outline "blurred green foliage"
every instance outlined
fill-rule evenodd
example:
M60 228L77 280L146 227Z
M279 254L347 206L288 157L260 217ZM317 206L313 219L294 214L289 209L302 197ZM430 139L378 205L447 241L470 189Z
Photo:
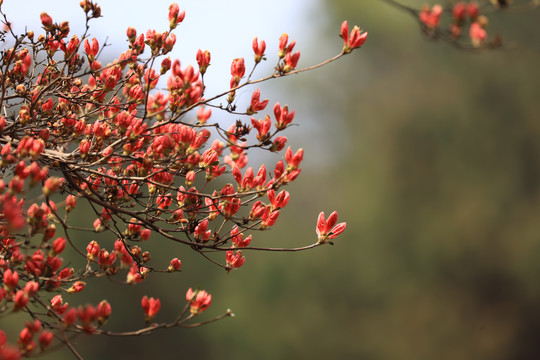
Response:
M183 259L183 272L171 276L152 274L153 281L117 292L115 284L88 284L96 301L106 296L113 306L112 329L142 327L141 295L161 297L163 309L155 321L171 320L184 304L185 289L199 285L213 294L214 302L202 318L218 315L230 306L238 316L194 330L175 329L133 339L78 337L75 344L87 359L187 358L210 359L442 359L540 359L538 340L540 329L540 145L540 70L540 26L538 12L490 15L489 33L501 32L505 39L519 43L518 48L474 54L461 52L445 44L423 40L415 19L379 1L356 1L334 0L323 3L311 30L318 43L303 50L302 64L310 64L342 49L337 35L342 18L369 31L369 38L363 48L334 64L303 77L267 85L287 88L284 95L292 109L298 109L291 143L306 147L306 163L300 179L288 188L293 198L273 230L253 236L263 246L299 246L315 241L315 220L319 210L338 210L340 221L348 221L348 228L335 244L303 253L248 253L244 267L228 275L197 255L164 241L159 251L167 260L171 253ZM47 358L72 357L64 349ZM132 316L140 311L140 320Z

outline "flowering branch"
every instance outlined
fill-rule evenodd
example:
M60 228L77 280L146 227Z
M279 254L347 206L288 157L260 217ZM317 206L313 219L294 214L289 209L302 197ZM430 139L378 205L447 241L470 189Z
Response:
M479 50L500 48L503 44L501 35L496 35L488 41L487 27L489 22L486 15L495 11L520 12L533 10L540 5L539 0L528 0L512 2L507 0L493 0L471 1L452 0L447 6L437 4L433 6L425 5L419 10L396 0L382 0L390 5L411 15L417 19L423 33L428 40L441 40L463 50ZM466 36L464 30L468 30Z
M81 333L114 336L134 336L172 327L196 327L233 315L230 310L209 320L190 322L210 306L213 297L204 290L187 290L185 307L174 322L152 323L162 306L159 298L145 296L140 300L146 325L134 331L112 332L103 328L113 309L106 299L95 305L73 306L63 299L86 291L86 279L104 277L116 283L133 285L143 281L154 272L178 272L182 266L181 259L154 259L144 243L160 237L189 247L211 262L230 272L245 265L247 250L272 251L305 251L327 243L345 229L344 223L334 226L337 216L335 212L322 224L319 216L316 242L306 246L279 248L254 246L253 233L273 227L292 196L283 187L299 178L304 153L302 149L293 151L283 133L294 120L295 112L277 102L272 113L260 119L254 118L269 105L258 88L253 91L249 106L243 111L238 109L236 91L244 87L322 67L362 46L368 35L355 26L350 32L346 21L341 26L343 49L336 56L310 67L298 68L300 52L293 52L296 42L284 34L280 37L275 69L271 74L252 80L256 66L267 59L265 42L255 38L252 44L254 65L246 78L246 60L240 57L232 61L229 88L215 95L206 95L203 79L212 58L208 50L196 52L197 65L184 66L167 56L177 43L174 32L186 17L177 4L169 6L167 31L159 32L152 29L141 35L132 27L126 29L130 47L107 66L99 62L102 46L97 38L88 38L89 22L102 16L100 6L89 0L82 0L81 6L86 15L86 30L81 36L71 35L68 22L55 23L46 12L40 16L44 33L36 37L32 30L18 36L9 29L11 44L2 37L5 49L0 56L1 85L0 104L4 114L0 119L0 261L0 313L6 315L16 312L27 313L34 321L26 323L18 338L18 347L12 346L0 329L0 358L16 358L37 354L36 336L40 352L55 348L54 339L67 346L77 359L81 357L71 343L70 336ZM263 163L256 172L249 164L248 153L258 150L283 153L270 172ZM218 120L211 124L212 108L250 118L227 127ZM97 238L82 248L71 240L81 232L95 233ZM67 266L61 256L68 245L80 256L67 264L83 263L79 268ZM91 221L86 227L71 225L77 216ZM226 105L212 103L225 98ZM0 13L8 25L7 17L0 8ZM214 181L228 177L231 182ZM166 83L166 91L158 87Z

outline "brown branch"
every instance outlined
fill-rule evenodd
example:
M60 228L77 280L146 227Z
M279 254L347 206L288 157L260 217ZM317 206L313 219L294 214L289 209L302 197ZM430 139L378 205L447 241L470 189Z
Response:
M225 313L218 316L209 320L204 321L199 323L184 325L185 322L193 318L195 316L190 315L183 320L178 320L174 322L170 323L152 324L149 326L134 331L118 332L98 330L94 331L93 335L102 335L118 337L133 336L138 336L147 334L157 330L167 329L175 327L190 328L197 327L206 324L212 323L227 317L234 317L234 315L229 308Z

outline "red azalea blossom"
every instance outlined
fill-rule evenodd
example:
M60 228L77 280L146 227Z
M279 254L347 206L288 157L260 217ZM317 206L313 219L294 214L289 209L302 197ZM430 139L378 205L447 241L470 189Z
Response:
M81 281L77 281L66 291L69 293L76 293L81 291L85 288L86 284L85 282Z
M192 288L189 288L186 294L186 299L190 305L190 310L191 314L195 315L199 314L205 310L210 306L213 297L204 290L199 290L193 291Z
M442 6L437 4L430 9L426 6L424 6L419 14L419 18L422 23L429 28L435 28L439 26L440 18L443 12Z
M477 22L473 22L470 26L469 34L473 45L477 47L482 46L485 41L487 37L487 33L485 29Z
M174 3L169 6L169 12L168 17L170 25L171 30L172 29L176 28L177 24L181 23L184 20L185 16L185 11L180 12L179 9L179 5L176 3Z
M318 243L326 243L328 239L332 239L344 231L346 227L346 223L344 222L336 225L337 219L337 212L335 211L330 214L330 216L326 220L324 212L321 212L318 217L316 229L316 232L318 236Z
M63 300L61 295L57 295L52 298L50 302L51 304L51 308L57 313L61 315L62 314L66 311L68 307L68 303L63 304Z
M199 68L199 72L204 75L208 66L210 65L211 57L210 52L206 49L204 52L200 49L197 51L196 58Z
M263 59L264 53L266 49L266 44L264 40L263 41L262 39L260 43L258 40L256 36L253 40L252 45L253 50L255 55L254 56L255 63L258 63Z
M235 269L240 267L244 264L245 260L245 257L243 256L241 251L237 251L235 252L231 250L226 252L226 263L227 269L231 269L229 270Z
M234 247L245 247L249 245L250 244L252 239L252 235L245 237L244 234L239 232L238 226L235 225L231 231L230 233L232 241Z
M175 259L172 259L168 268L168 271L171 272L175 271L179 271L181 267L181 261L177 258L173 258Z
M270 100L266 100L260 101L260 91L261 90L257 89L253 92L250 105L247 110L246 113L249 115L251 115L259 111L260 111L264 110L267 105L269 101Z
M141 305L145 314L148 323L157 313L158 313L161 307L161 303L159 299L154 299L153 297L149 298L145 295L142 299L141 301Z
M349 36L349 27L347 21L344 21L341 26L341 37L343 38L344 44L343 49L343 53L350 53L353 49L361 47L367 39L368 32L362 32L358 26L355 25Z
M453 6L452 10L452 14L456 22L459 24L464 21L465 18L467 14L467 5L463 2L458 2Z
M242 58L236 58L238 59L234 59L231 65L231 71L232 79L231 77L230 87L232 88L238 85L242 77L244 76L245 72L245 68L244 59Z

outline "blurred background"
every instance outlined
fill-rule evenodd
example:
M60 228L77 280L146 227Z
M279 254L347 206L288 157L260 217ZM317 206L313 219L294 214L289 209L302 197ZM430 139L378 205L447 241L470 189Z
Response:
M162 309L155 321L172 320L184 304L186 288L200 286L213 295L213 304L200 318L206 320L231 308L236 316L198 329L173 329L138 338L101 338L80 336L74 343L86 359L196 358L201 359L427 359L540 359L540 157L540 70L540 12L489 14L488 34L502 33L504 39L517 45L510 50L473 53L459 51L446 44L423 40L416 20L379 0L362 1L326 0L289 2L183 0L179 6L187 11L186 19L177 31L177 54L183 65L194 62L197 48L210 49L213 61L206 75L210 93L227 88L230 62L234 57L251 57L251 39L256 36L267 41L268 72L275 62L278 38L284 31L297 40L301 55L299 67L312 65L341 52L340 25L344 18L370 32L363 48L331 65L302 75L261 84L262 96L296 110L295 124L287 134L292 147L306 149L302 176L287 189L293 197L273 230L253 235L258 246L303 246L315 241L315 221L319 211L339 211L339 221L348 221L347 230L331 245L300 253L247 253L245 266L228 274L190 251L164 242L159 252L183 259L183 272L168 276L153 275L149 282L122 288L104 281L89 282L87 302L96 302L106 297L113 307L110 330L134 329L143 325L140 297L146 295L162 298ZM169 1L155 0L151 6L142 1L101 3L104 18L94 22L91 34L114 45L104 54L112 59L125 49L125 29L131 25L143 33L148 27L165 30ZM72 30L83 16L76 3L29 1L28 9L21 9L20 2L5 0L2 8L22 31L22 23L39 30L39 12L48 11L55 21L71 19ZM72 359L71 353L63 349L42 359ZM257 168L262 159L253 156L251 165ZM67 301L76 305L83 296L74 296ZM250 90L239 95L249 102Z

